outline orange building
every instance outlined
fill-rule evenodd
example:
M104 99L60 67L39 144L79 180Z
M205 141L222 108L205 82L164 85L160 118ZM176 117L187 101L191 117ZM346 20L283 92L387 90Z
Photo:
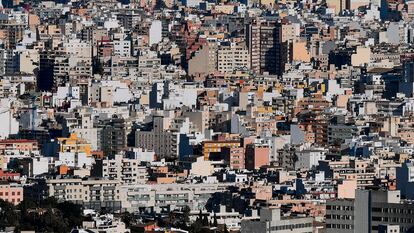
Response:
M240 141L206 141L202 143L203 153L204 159L206 160L210 160L211 154L214 153L221 153L223 148L236 148L240 147Z
M59 146L59 152L69 152L80 153L84 153L88 156L91 156L91 145L85 140L81 138L78 138L76 134L74 133L72 134L71 134L69 138L58 138Z

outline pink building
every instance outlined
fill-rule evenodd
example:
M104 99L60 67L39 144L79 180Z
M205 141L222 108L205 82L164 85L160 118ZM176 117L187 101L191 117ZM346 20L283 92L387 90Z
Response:
M341 184L338 184L337 197L339 199L345 199L343 198L350 199L354 199L355 197L355 191L357 188L357 180L343 180Z
M37 141L33 140L19 139L8 139L6 140L0 140L0 149L10 150L14 150L29 151L38 150L38 145Z
M225 160L228 162L230 169L238 169L240 170L245 169L245 163L244 148L242 147L227 147L229 148L224 148L222 149L222 153L224 157L224 161Z
M270 150L268 146L266 145L252 144L250 144L246 146L245 157L246 158L245 165L246 169L252 170L254 169L258 169L263 166L268 165L270 164L269 157Z
M1 168L0 170L0 181L18 181L20 178L20 173L18 173L3 171Z
M14 205L18 205L23 199L23 187L18 185L19 184L4 183L2 184L0 184L0 199L4 200L14 204Z

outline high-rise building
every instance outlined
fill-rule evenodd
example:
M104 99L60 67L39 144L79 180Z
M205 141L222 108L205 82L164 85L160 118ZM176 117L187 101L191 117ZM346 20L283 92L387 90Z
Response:
M412 162L407 162L401 165L401 167L397 167L396 172L397 189L401 190L401 195L406 198L409 199L414 199L414 163Z
M287 42L282 42L282 24L277 19L269 18L258 18L253 20L247 25L246 32L246 39L251 59L250 59L252 71L258 74L268 73L270 74L281 75L284 71L284 67L287 60Z
M223 73L230 73L236 70L245 69L250 68L250 59L249 52L244 44L230 43L226 44L222 43L217 52L217 70Z
M103 151L105 156L109 156L112 158L117 154L124 150L127 146L126 127L125 119L119 118L116 115L110 119L104 121L101 132L101 147Z
M0 20L0 37L4 42L4 48L9 49L15 49L18 42L22 40L23 39L24 25L25 24L18 23L12 20Z
M162 116L156 116L152 119L154 119L153 127L151 131L137 131L135 135L136 139L135 146L141 148L146 148L154 151L158 157L163 158L177 158L179 153L180 135L178 132L174 132L170 130L166 119Z
M347 199L329 200L326 204L326 227L327 233L333 232L338 233L375 233L380 232L380 225L398 225L401 231L398 232L411 232L414 227L414 205L410 204L400 199L400 191L388 191L360 190L356 190L355 199Z

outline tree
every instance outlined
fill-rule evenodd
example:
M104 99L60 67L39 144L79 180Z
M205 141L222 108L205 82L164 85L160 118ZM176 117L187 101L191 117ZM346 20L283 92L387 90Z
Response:
M183 213L183 221L187 223L191 222L190 221L190 217L189 219L191 209L190 208L189 206L184 206L182 211Z
M229 233L228 228L227 230L227 226L228 225L224 224L224 228L223 232L225 233Z
M123 214L122 212L121 219L125 224L128 227L130 227L135 220L135 216L131 213L127 212L124 212Z
M202 217L202 212L200 208L198 216L196 219L196 221L201 221Z
M189 231L192 232L196 233L201 231L203 226L202 225L201 221L196 221L192 224L191 225Z
M19 226L19 223L20 217L14 205L6 201L0 199L0 228L15 226L15 227Z
M203 219L202 220L202 225L205 226L209 226L209 224L208 220L207 215L204 215Z
M213 222L214 220L213 224L215 228L216 227L218 226L216 213L214 213L214 219Z
M69 225L73 227L77 226L81 226L82 224L83 217L82 216L82 210L80 205L72 203L73 202L64 201L66 202L58 203L56 207L57 207L62 214L62 217L67 221Z

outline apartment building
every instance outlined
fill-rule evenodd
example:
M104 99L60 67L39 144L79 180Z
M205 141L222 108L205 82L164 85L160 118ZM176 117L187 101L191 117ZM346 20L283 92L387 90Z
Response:
M183 184L176 183L171 184L148 184L128 185L122 186L122 207L131 212L139 209L140 208L155 208L159 210L164 209L170 210L179 207L189 206L193 210L197 211L204 208L211 195L217 192L222 192L235 183L220 183L212 184L200 183L196 184L182 183Z
M135 137L136 135L135 147L145 148L153 151L161 158L177 158L179 154L180 133L171 131L169 125L165 122L164 117L160 116L154 117L154 123L152 131L137 131Z
M240 141L204 141L202 144L203 155L204 155L205 160L215 160L220 159L224 160L224 158L221 153L224 148L239 148L241 144Z
M110 156L112 157L124 150L125 150L127 142L127 138L126 131L127 125L126 121L122 118L115 115L112 118L104 120L101 125L100 137L101 143L101 148L105 156Z
M125 184L144 184L147 180L147 170L145 166L140 166L140 160L136 159L132 159L126 158L121 154L117 154L113 159L102 159L96 160L92 170L92 176L100 177L118 180Z
M224 147L226 148L222 148L221 150L224 156L224 159L228 164L230 168L230 169L234 169L239 170L245 169L245 152L243 147Z
M246 40L250 55L251 68L255 73L260 74L266 73L280 75L283 73L285 64L287 61L287 43L282 41L282 25L276 18L257 18L248 24L247 23L246 34Z
M5 182L2 181L0 184L0 199L11 203L15 205L18 205L22 200L23 202L23 186L19 184L15 183L11 183Z
M263 166L271 164L270 163L270 149L268 145L253 144L249 144L246 146L245 153L245 168L251 170L258 169Z
M72 133L68 138L63 137L61 138L57 138L59 146L59 152L69 152L80 153L84 153L88 156L92 155L91 154L91 146L87 141L83 139L78 137L76 133Z
M16 74L20 72L20 55L18 51L1 49L0 52L0 74L3 75L11 75Z
M260 211L260 219L250 220L242 220L241 225L241 233L261 233L265 232L274 233L313 233L313 218L310 217L300 218L291 217L287 218L282 217L281 209L277 208L261 208Z
M356 180L359 188L367 187L373 185L375 177L375 171L374 167L369 164L369 160L355 160L357 159L350 160L349 158L343 157L341 161L337 161L319 160L319 170L324 171L326 176L333 179L342 180Z
M240 43L236 43L223 43L218 47L217 52L217 71L224 73L231 73L235 71L235 70L250 69L250 57L249 52L247 48L244 44Z
M405 162L402 166L397 168L396 174L397 188L399 190L401 190L401 195L406 198L409 199L414 199L414 163L412 162Z
M83 205L89 208L98 209L102 208L117 209L121 209L120 181L116 180L103 179L91 178L87 179L73 178L58 178L54 179L48 179L46 182L48 189L48 195L55 198L59 201L69 201Z
M8 49L14 49L20 40L22 40L24 31L25 25L21 23L17 23L16 21L12 20L1 20L0 23L0 37L4 42L5 48Z
M310 170L318 166L318 162L325 159L325 155L327 151L323 148L308 148L310 149L305 149L295 152L296 157L297 155L297 160L295 163L295 168L298 169Z
M399 232L407 232L414 227L414 205L407 201L401 199L399 190L395 191L371 190L356 190L355 199L346 199L328 200L326 204L326 223L327 233L375 233L379 232L380 225L388 224L389 225L397 225L401 228Z

